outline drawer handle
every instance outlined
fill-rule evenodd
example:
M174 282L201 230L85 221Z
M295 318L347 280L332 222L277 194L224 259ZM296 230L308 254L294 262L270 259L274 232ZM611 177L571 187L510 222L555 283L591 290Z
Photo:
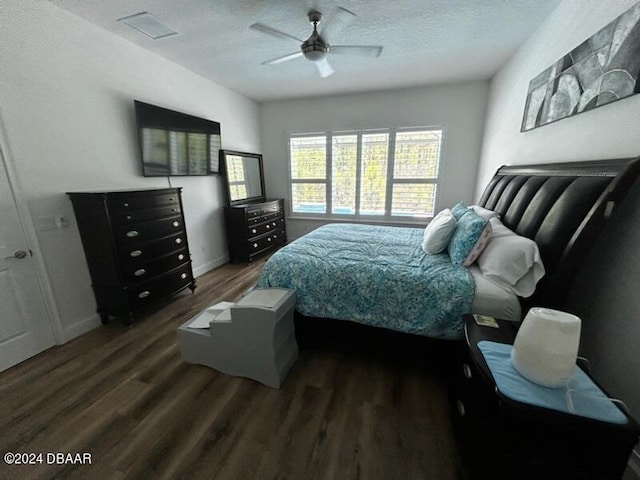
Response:
M174 201L174 199L172 196L170 199L169 197L169 201Z
M257 233L257 230L256 229L252 229L252 233L255 233L253 234Z
M473 375L472 376L472 371L470 366L469 365L465 363L464 365L463 363L463 371L464 375L467 379L471 379Z
M130 252L130 256L136 258L134 257L138 257L144 253L140 250L135 250Z
M177 258L179 259L177 260L182 260L186 257L185 256L184 254L179 254Z
M189 276L185 273L182 273L181 275L181 279L185 279Z
M131 220L132 218L132 216L131 215L127 215L126 218L127 220Z
M275 233L273 236L274 239L277 239L277 235Z
M182 243L182 239L180 238L176 238L175 241L176 244L180 244Z
M146 274L146 270L142 268L143 269L139 269L134 272L134 275L138 277Z
M139 298L145 298L149 296L150 294L150 292L146 290L141 292L138 295Z
M257 242L256 244L255 242L253 245L254 248L257 248L258 246Z
M127 237L129 238L133 238L138 236L139 234L139 232L134 230L132 231L128 231L126 234Z
M181 226L179 225L181 224L177 221L174 221L172 224L172 226L177 227Z
M266 227L266 229L270 229L270 225L267 224Z
M274 226L277 226L277 223L276 222L272 222L273 227Z
M457 400L456 404L459 415L463 417L466 415L466 410L464 404L461 400Z
M129 207L129 203L126 202L122 205L125 207Z
M266 241L271 242L272 240L272 238L270 237L266 239L268 240Z

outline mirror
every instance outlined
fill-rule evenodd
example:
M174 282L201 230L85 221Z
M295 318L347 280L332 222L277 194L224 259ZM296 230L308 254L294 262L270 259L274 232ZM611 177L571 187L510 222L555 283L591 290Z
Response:
M238 205L244 203L251 203L265 200L264 179L262 161L262 155L226 150L221 150L220 157L221 162L224 172L228 203L230 205Z

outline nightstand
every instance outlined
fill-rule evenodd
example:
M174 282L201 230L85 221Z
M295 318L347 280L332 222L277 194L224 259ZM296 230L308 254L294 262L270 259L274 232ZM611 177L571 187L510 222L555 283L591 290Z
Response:
M465 315L465 337L459 346L450 398L453 421L462 454L473 478L486 479L532 480L536 479L553 480L592 480L620 479L626 467L629 456L638 439L640 428L630 416L616 406L614 410L619 422L599 420L515 400L498 389L492 372L478 344L484 347L489 342L499 343L502 350L508 350L517 332L517 323L497 320L497 328L478 325L472 315ZM582 376L604 395L602 402L611 402L605 398L610 396L588 375ZM607 408L611 411L612 404L606 404ZM545 388L530 384L532 388Z

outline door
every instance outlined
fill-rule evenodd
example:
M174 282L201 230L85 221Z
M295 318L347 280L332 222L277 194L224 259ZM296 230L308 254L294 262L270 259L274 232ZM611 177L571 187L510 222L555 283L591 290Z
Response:
M8 176L2 150L0 148L0 372L54 345L55 341L49 317L35 267L32 260Z

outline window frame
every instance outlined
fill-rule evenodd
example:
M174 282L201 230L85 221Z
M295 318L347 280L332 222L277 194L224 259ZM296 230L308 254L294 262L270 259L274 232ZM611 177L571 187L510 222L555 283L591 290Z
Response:
M423 224L435 215L438 209L438 200L446 135L446 129L444 125L422 126L340 130L333 131L297 132L289 132L287 143L288 215L293 220L325 220L353 222L415 224ZM386 190L385 194L385 215L361 215L360 210L360 203L363 135L369 134L388 134ZM432 131L440 132L440 142L437 161L436 176L427 178L394 178L396 134L402 132L418 132ZM354 209L356 213L350 214L338 214L332 213L333 201L333 179L332 175L333 159L333 137L356 135L356 180ZM295 138L316 137L324 136L326 140L325 147L325 177L321 179L292 179L292 171L291 140ZM435 184L434 207L434 214L421 217L392 214L392 203L393 187L398 184ZM325 184L325 213L303 212L293 212L293 187L295 183Z

